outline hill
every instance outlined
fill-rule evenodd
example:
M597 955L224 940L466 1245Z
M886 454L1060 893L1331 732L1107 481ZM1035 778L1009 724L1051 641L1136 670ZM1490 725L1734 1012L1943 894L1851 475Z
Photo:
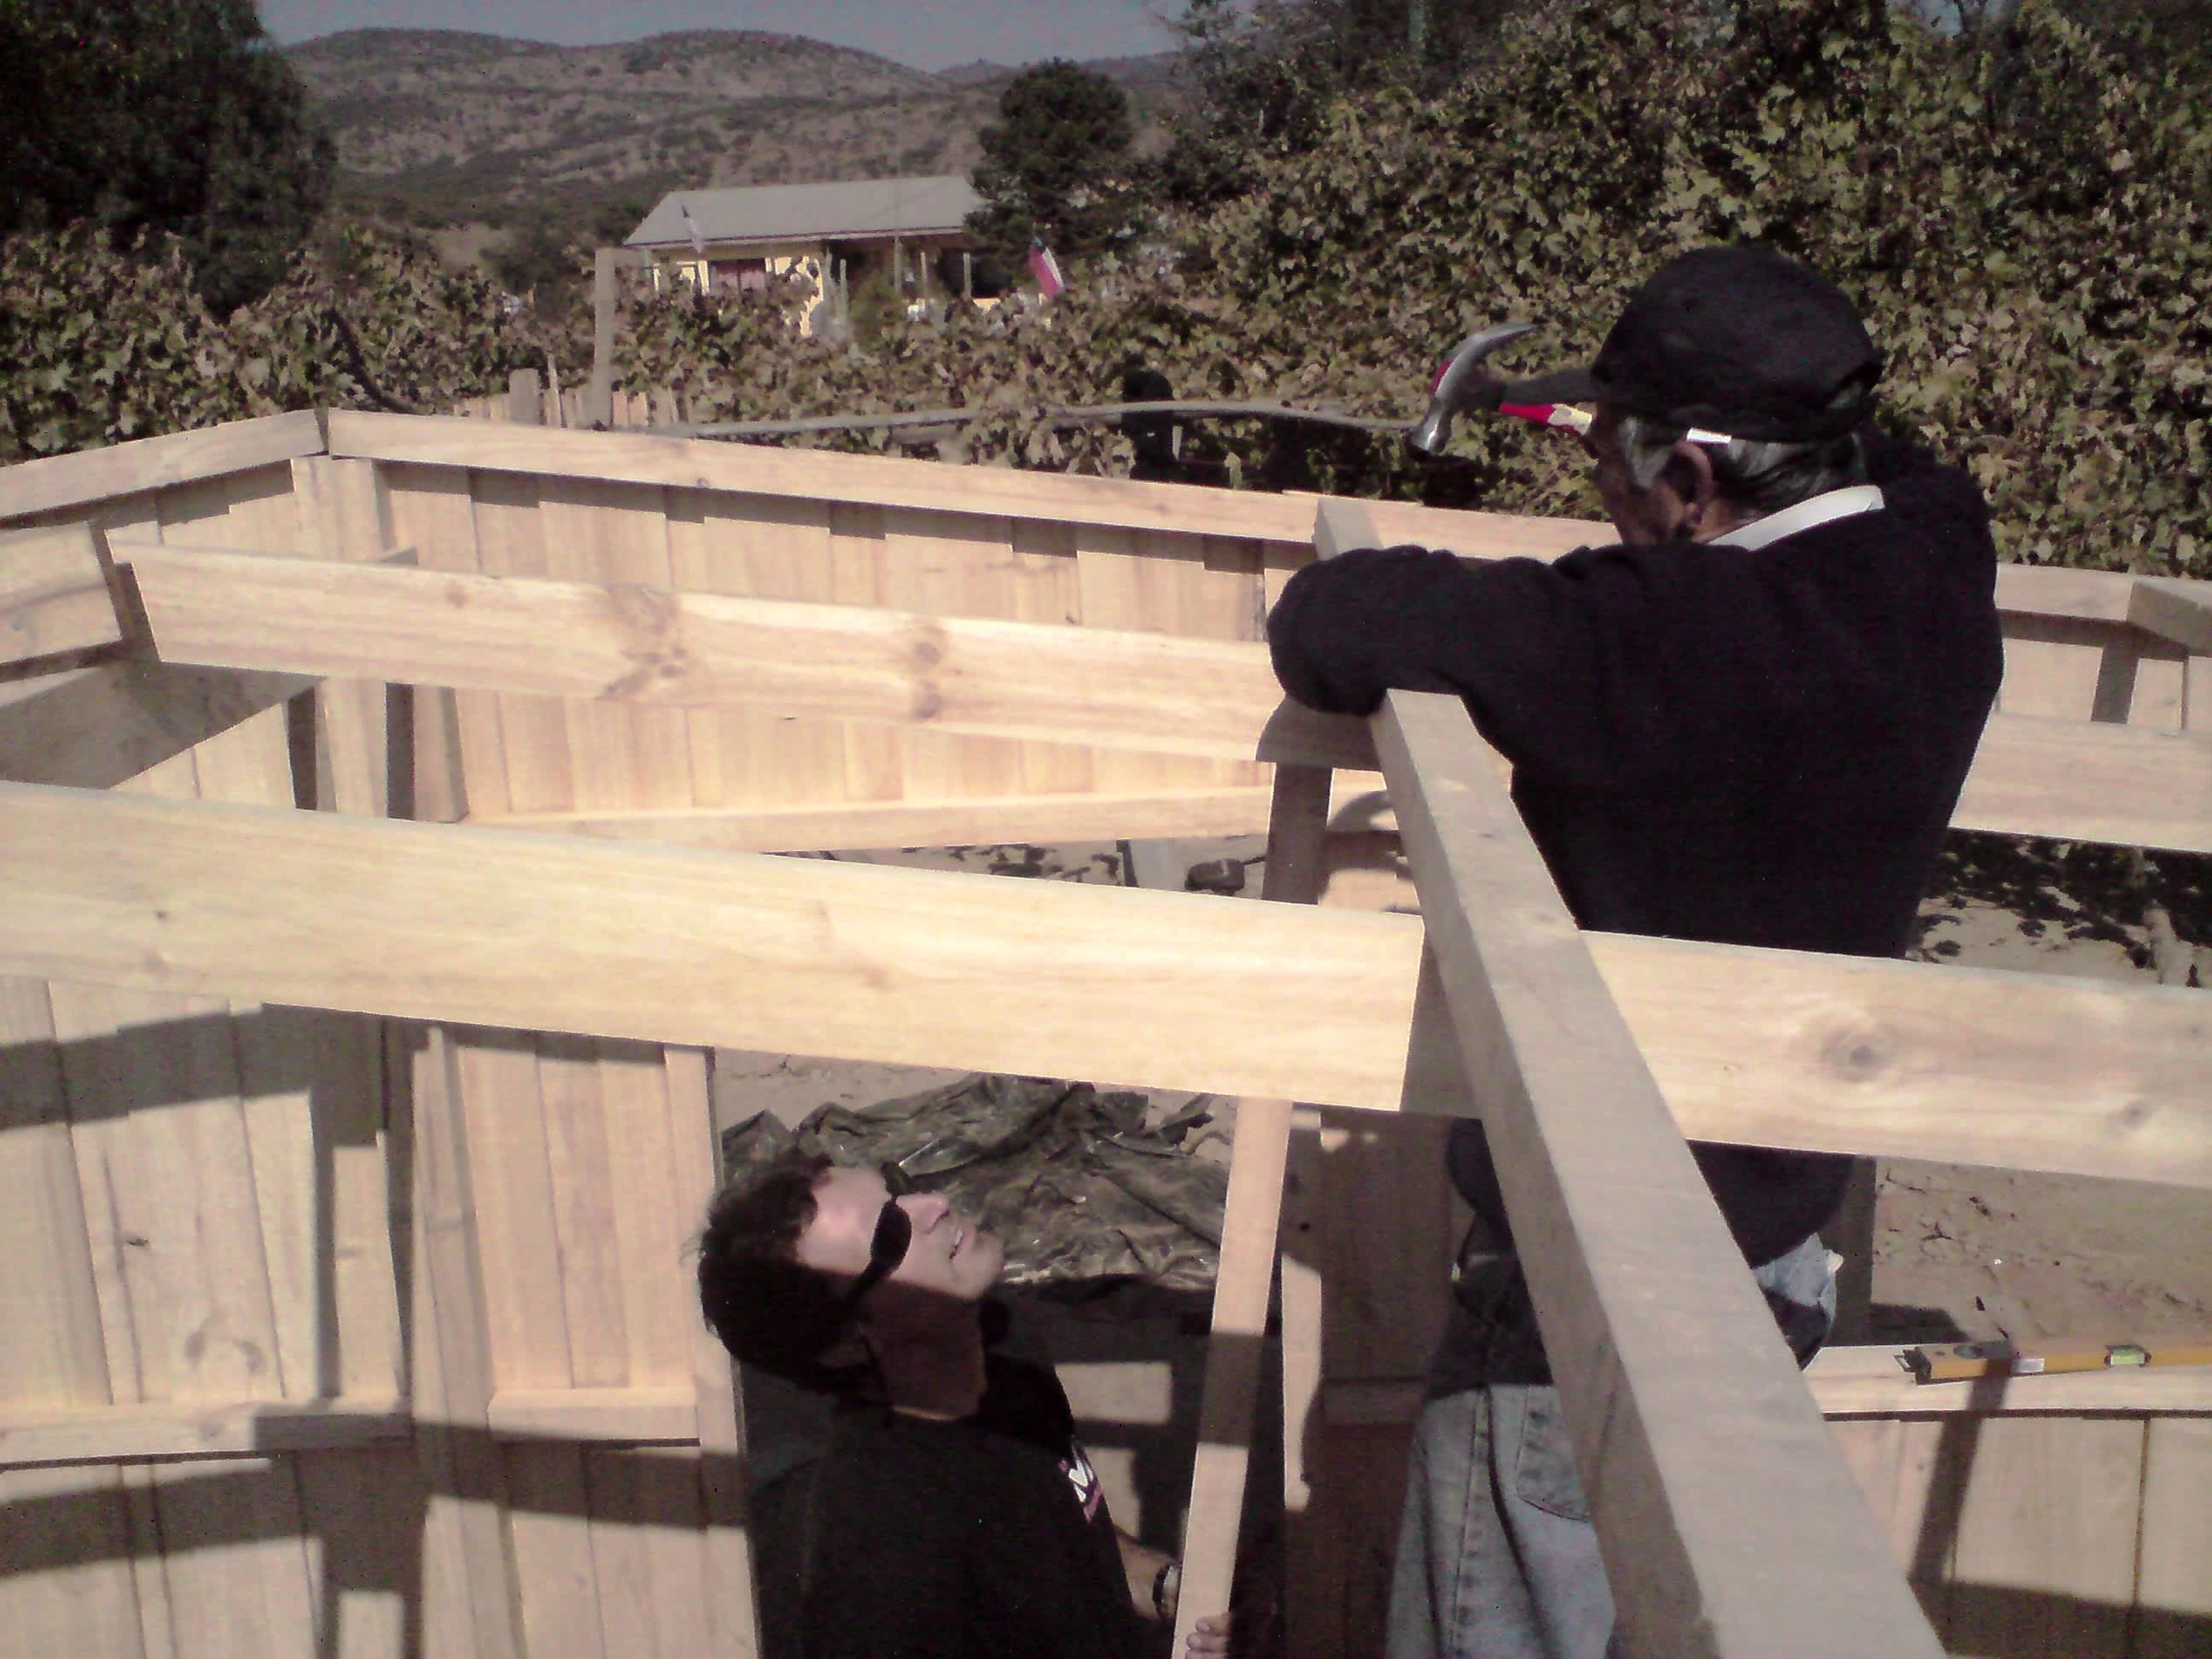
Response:
M967 172L977 159L976 137L1015 69L981 63L934 76L865 52L761 31L689 32L616 46L570 47L454 31L369 29L331 35L291 49L288 55L319 103L337 143L343 197L357 205L429 228L553 218L606 237L622 235L665 190L687 186L818 181L900 173ZM1142 124L1153 125L1173 94L1172 54L1097 64L1130 89Z

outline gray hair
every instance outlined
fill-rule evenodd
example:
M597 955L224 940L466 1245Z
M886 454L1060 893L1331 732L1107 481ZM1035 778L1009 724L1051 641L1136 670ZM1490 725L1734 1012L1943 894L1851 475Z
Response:
M1703 445L1711 459L1718 493L1735 505L1762 517L1828 491L1866 482L1866 462L1856 433L1840 438L1809 442L1784 442L1730 439L1727 443ZM1687 436L1689 428L1623 411L1616 426L1621 457L1637 489L1647 492L1657 484L1674 447Z

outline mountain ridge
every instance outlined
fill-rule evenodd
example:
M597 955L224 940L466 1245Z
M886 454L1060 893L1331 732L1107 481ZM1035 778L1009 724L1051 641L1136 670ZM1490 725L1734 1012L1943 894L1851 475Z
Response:
M978 62L935 75L857 49L764 30L690 30L601 46L571 46L470 31L370 28L336 32L285 49L330 125L338 149L341 196L356 205L428 228L557 219L589 224L592 235L611 240L669 189L969 172L981 156L975 137L995 113L1000 90L1019 70ZM1157 130L1175 94L1174 54L1103 61L1095 67L1128 88L1140 129Z

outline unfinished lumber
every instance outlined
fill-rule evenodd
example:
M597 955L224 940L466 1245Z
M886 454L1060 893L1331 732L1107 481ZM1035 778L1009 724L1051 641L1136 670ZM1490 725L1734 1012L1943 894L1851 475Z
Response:
M133 569L163 659L212 667L342 676L483 691L706 707L750 706L791 718L850 720L1107 749L1372 768L1372 750L1358 722L1282 704L1260 646L1089 628L681 592L653 587L417 571L386 564L333 564L118 542L118 556ZM2212 851L2212 737L2002 714L1990 720L1954 819L1960 827L2191 851ZM763 844L716 836L700 838L725 847ZM793 846L888 844L814 839Z
M741 854L0 785L0 971L489 1025L1256 1095L1379 1109L1463 1109L1430 1091L1407 1098L1408 1035L1424 936L1418 919L1064 884L990 882L954 873ZM2212 1107L2201 1085L2212 1011L2193 990L1595 934L1590 942L1686 1133L1697 1138L2011 1165L2195 1185L2212 1185Z
M103 504L115 498L248 471L323 452L324 446L317 414L303 410L19 463L0 470L0 520L15 519L62 509Z
M692 1380L699 1445L707 1626L713 1652L736 1659L755 1659L763 1645L753 1588L757 1581L750 1521L750 1489L739 1376L730 1354L702 1319L690 1319ZM697 1048L665 1049L672 1130L675 1135L678 1203L686 1225L702 1216L719 1179L719 1140L712 1102L706 1053Z
M937 463L618 434L553 431L453 418L411 417L352 411L331 411L331 454L384 461L777 496L1304 543L1311 523L1312 506L1285 496L997 469L945 467Z
M125 637L108 584L108 568L97 532L88 525L75 523L0 537L0 673L21 673L27 663L118 646Z
M434 1599L428 1582L423 1591L436 1616L437 1648L501 1659L520 1654L502 1512L507 1504L507 1471L489 1433L489 1405L495 1389L455 1035L444 1027L392 1034L396 1060L409 1075L415 1211L415 1331L410 1389L418 1461L434 1493L425 1521L425 1558L441 1553L447 1579Z
M104 664L0 684L0 779L88 789L106 789L155 767L313 687L313 678L289 674L239 672L134 661Z
M1229 1608L1259 1393L1293 1111L1291 1100L1245 1097L1238 1101L1191 1488L1182 1553L1182 1577L1173 1644L1178 1653L1192 1638L1198 1620ZM1331 781L1327 768L1279 768L1273 787L1262 901L1310 907L1322 891Z
M2128 597L2127 620L2133 625L2198 655L2212 653L2212 585L2168 579L2136 578Z
M1900 1359L1905 1348L1888 1344L1824 1348L1804 1373L1823 1415L1836 1418L1971 1414L2212 1413L2212 1367L2116 1368L2029 1376L1999 1376L1955 1382L1920 1384Z
M1449 696L1391 692L1375 728L1473 1091L1480 1105L1613 1588L1619 1629L1631 1650L1674 1655L1940 1654L1827 1437L1643 1057L1461 703Z
M586 814L509 815L480 821L500 828L736 851L784 852L966 846L1150 838L1224 836L1265 833L1270 791L1265 785L1124 793L1109 791L945 802L860 802L841 805Z
M1279 699L1263 652L1244 644L970 617L675 592L665 586L545 581L296 561L126 544L123 556L135 572L162 659L216 667L270 669L649 705L756 704L789 716L876 720L960 732L1087 742L1249 759L1253 733Z
M54 1464L161 1460L220 1455L255 1455L352 1447L405 1439L413 1431L406 1404L395 1396L362 1395L303 1401L187 1401L46 1410L0 1409L0 1469Z

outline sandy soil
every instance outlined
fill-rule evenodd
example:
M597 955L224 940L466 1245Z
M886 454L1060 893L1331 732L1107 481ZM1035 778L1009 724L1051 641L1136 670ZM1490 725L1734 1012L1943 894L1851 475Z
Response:
M1873 1313L1867 1340L1933 1340L1954 1329L1971 1338L2078 1336L2109 1340L2212 1331L2212 1191L1893 1159L1879 1164L1874 1236ZM2070 927L1969 899L1930 905L1923 950L1956 945L1936 958L1966 965L2154 984L2147 929L2109 922ZM2212 951L2197 947L2199 962L2212 967Z

